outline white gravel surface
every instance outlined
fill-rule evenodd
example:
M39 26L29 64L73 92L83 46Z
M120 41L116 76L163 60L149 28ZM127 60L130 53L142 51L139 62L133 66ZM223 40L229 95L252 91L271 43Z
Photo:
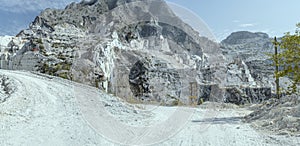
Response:
M84 145L185 145L238 145L236 146L247 145L251 146L258 145L300 145L300 137L295 137L270 135L261 132L257 132L248 124L241 122L241 118L250 112L244 109L234 108L221 108L214 103L201 107L196 108L180 107L165 107L145 105L131 105L118 98L106 94L94 88L57 78L44 75L35 74L28 72L0 70L0 74L12 80L13 87L16 87L4 102L0 103L0 145L63 145L81 146Z

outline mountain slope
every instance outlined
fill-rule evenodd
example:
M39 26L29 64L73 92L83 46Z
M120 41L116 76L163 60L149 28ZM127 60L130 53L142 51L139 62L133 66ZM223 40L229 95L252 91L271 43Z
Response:
M31 70L60 77L93 86L127 100L136 100L135 102L157 103L164 105L193 104L199 104L201 100L208 101L229 102L239 104L258 103L271 97L271 86L269 82L262 84L257 74L251 72L253 67L246 62L245 58L237 59L231 55L238 52L232 51L229 55L220 49L220 45L204 37L200 37L199 34L177 17L163 0L149 0L145 1L135 0L96 0L92 1L70 4L64 9L46 9L31 23L29 28L22 31L17 35L17 39L10 42L1 57L0 68L18 70ZM258 33L258 39L262 36L265 42L267 36Z
M22 39L25 45L12 42L10 46L20 46L15 50L11 50L11 59L4 62L1 68L33 70L52 75L58 76L97 87L123 98L135 98L139 100L149 102L153 101L167 104L178 101L187 104L191 95L187 87L193 82L200 84L202 81L201 68L219 63L222 57L217 44L205 38L201 38L198 33L182 21L175 15L164 1L158 0L141 1L137 0L128 1L122 0L96 0L89 3L72 3L62 10L54 9L47 9L40 14L31 24L29 29L21 31L17 36ZM210 78L208 82L214 82L216 78Z

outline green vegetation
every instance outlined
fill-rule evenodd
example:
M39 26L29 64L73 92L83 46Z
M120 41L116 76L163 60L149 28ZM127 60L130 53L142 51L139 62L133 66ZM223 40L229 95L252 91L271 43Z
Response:
M66 79L69 79L68 74L67 72L63 72L63 73L58 74L58 78L59 77Z
M172 103L171 107L172 106L182 106L183 104L179 99L175 99Z
M66 56L65 56L60 52L58 55L58 59L66 60Z
M282 92L284 92L288 94L299 94L299 89L297 89L297 85L299 85L300 81L300 23L298 23L297 26L296 30L294 34L289 33L289 32L284 35L280 42L277 42L276 37L273 43L275 47L275 53L273 56L272 54L272 59L274 62L275 67L277 68L275 71L275 76L277 84L277 92L278 98L282 89L280 89L278 81L280 77L287 77L292 80L292 83L288 85L288 89ZM276 53L276 49L278 46L282 50L277 53Z
M39 44L43 44L42 39L41 38L37 39L36 43L37 42Z
M45 50L45 47L43 45L39 45L40 50Z
M96 79L95 80L95 86L96 88L100 88L99 85L100 81Z
M200 105L204 103L204 99L202 98L200 98L198 102L198 105Z
M60 43L53 43L51 47L55 48L59 48L60 47Z
M130 96L129 95L126 99L127 102L131 104L140 104L143 103L136 98L131 96Z
M40 70L43 74L44 73L51 75L60 77L66 79L71 79L70 72L68 71L72 68L71 67L72 64L64 62L60 62L62 63L59 63L55 65L49 65L46 63L43 64L43 66L41 66ZM58 72L61 71L63 72Z
M197 96L189 96L190 101L191 105L197 105Z
M39 47L41 53L45 56L47 56L46 51L44 45L40 44Z

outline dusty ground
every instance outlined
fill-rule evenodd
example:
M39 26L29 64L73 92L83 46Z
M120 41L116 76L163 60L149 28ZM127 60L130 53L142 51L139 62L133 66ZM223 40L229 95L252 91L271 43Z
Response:
M245 116L245 121L250 123L256 128L259 130L264 130L264 131L276 134L283 135L291 135L300 137L300 96L298 95L288 95L290 96L285 96L280 99L271 99L262 103L262 104L255 105L249 108L249 109L255 111L249 115Z
M16 87L11 94L0 94L0 96L7 96L5 101L0 102L0 145L94 145L162 145L252 145L300 145L300 137L281 136L254 130L250 124L241 122L243 117L251 112L243 108L239 108L235 106L227 106L214 103L207 103L199 107L192 108L184 107L167 107L144 105L130 105L115 97L105 94L94 88L64 80L47 76L43 76L26 72L0 70L0 74L4 75L10 79L13 87Z

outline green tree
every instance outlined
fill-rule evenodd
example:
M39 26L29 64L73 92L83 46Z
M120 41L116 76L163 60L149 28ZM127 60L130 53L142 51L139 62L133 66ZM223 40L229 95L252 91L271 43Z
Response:
M288 94L299 94L299 92L297 88L297 84L298 86L300 82L300 23L298 23L297 26L296 30L294 34L289 33L289 32L285 34L282 38L280 42L274 41L273 44L275 45L275 49L278 45L279 46L281 50L278 54L274 54L272 58L275 64L275 66L280 68L281 69L275 71L275 76L276 80L280 78L281 77L286 77L290 78L292 82L289 86L287 90L285 92Z

